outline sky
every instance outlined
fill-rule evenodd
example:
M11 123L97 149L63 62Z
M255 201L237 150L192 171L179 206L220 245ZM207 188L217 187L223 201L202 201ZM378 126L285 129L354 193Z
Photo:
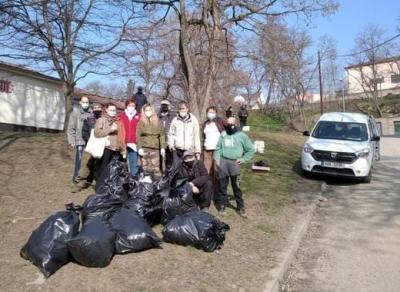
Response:
M378 25L385 30L385 40L400 32L400 0L340 0L340 10L334 15L327 17L321 17L315 18L313 22L310 26L310 33L316 46L318 39L325 35L328 35L337 41L338 55L348 54L354 47L354 41L358 34L369 24Z

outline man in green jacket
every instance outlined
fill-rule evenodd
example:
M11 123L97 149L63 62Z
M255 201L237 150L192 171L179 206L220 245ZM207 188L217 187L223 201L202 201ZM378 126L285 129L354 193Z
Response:
M237 205L236 211L241 215L245 215L245 208L241 190L239 186L238 179L240 172L240 165L251 161L254 154L254 147L249 137L236 126L234 116L227 119L226 131L222 133L220 137L214 153L214 158L218 167L219 185L218 196L214 199L219 212L223 213L228 203L227 192L227 188L229 180L230 179L235 198Z

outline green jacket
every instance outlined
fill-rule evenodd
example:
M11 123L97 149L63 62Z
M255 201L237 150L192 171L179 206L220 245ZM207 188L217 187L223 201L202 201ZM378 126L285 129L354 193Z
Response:
M166 148L166 144L165 135L161 122L156 126L150 122L146 124L140 119L137 129L137 149L146 148L157 149Z
M240 159L242 163L243 162L250 162L254 155L255 150L253 145L249 137L242 131L238 131L232 135L227 135L226 132L223 132L220 137L214 153L214 158L219 164L220 159L223 158L234 160Z

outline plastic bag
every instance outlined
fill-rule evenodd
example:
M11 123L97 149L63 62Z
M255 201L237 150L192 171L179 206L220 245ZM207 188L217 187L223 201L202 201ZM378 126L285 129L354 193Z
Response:
M57 270L70 261L70 256L68 251L67 242L69 240L78 234L80 222L79 218L79 214L73 211L62 211L54 214L47 218L37 229L33 231L28 241L21 250L20 255L31 262L38 267L45 277L48 277L56 272Z
M216 249L221 247L225 239L225 232L230 229L228 225L222 222L212 215L206 212L198 211L194 212L190 212L177 217L168 223L164 228L162 232L164 241L186 246L189 245L208 252L212 252Z
M111 196L102 194L93 194L88 196L82 206L82 219L84 223L88 218L99 216L103 216L106 219L110 218L113 214L121 208L123 204L123 201L119 199L113 198Z
M152 182L146 182L140 179L136 188L130 191L129 198L124 205L130 209L135 211L151 225L153 226L160 223L161 219L162 209L162 200L161 194L157 191L157 187L156 183Z
M160 246L161 241L144 219L138 215L136 215L126 208L122 208L109 220L112 231L116 234L115 243L115 249L116 253L122 254L130 252L136 252L153 248Z
M111 230L108 222L101 216L97 216L89 219L85 222L81 231L77 236L68 241L68 248L75 261L82 265L90 267L105 267L110 263L114 253L114 248L115 234Z
M131 176L128 170L126 162L118 161L117 159L113 159L108 165L106 169L103 171L99 180L96 184L96 193L110 196L112 198L118 199L124 201L128 198L128 192L131 187Z
M163 201L163 206L162 223L165 224L176 217L176 216L184 214L188 212L195 211L199 210L197 205L194 200L191 192L190 185L185 182L176 188L171 190L169 195Z

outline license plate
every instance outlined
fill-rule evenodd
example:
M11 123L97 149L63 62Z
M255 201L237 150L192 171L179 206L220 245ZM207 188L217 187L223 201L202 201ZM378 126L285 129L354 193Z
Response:
M321 165L325 167L338 168L343 168L345 167L344 164L335 162L323 161L322 161Z

